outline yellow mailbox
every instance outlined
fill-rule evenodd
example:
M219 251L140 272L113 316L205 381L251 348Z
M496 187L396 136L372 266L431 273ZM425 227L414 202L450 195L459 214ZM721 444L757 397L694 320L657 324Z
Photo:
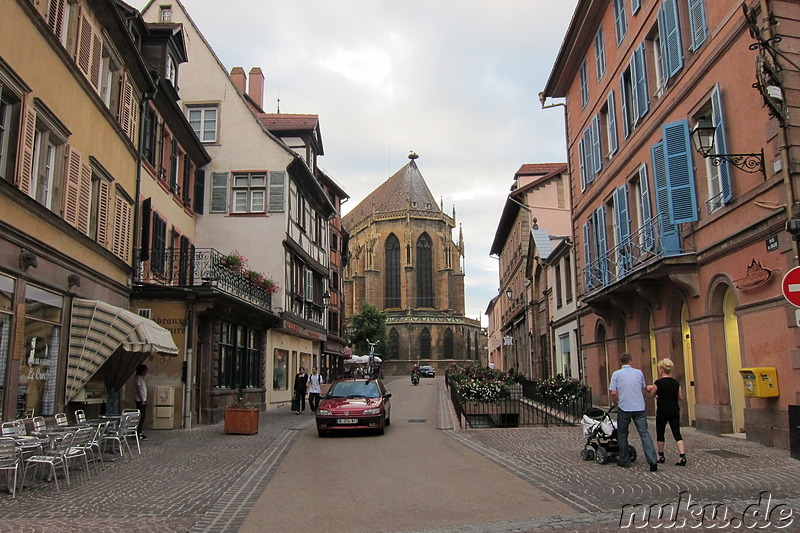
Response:
M779 396L779 390L776 367L754 367L752 368L743 368L739 370L744 382L744 391L746 396L766 398L767 397L775 397Z

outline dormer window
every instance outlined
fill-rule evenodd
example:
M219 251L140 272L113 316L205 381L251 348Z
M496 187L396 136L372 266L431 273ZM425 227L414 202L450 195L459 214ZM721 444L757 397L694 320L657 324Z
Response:
M171 55L167 55L166 64L165 78L171 82L174 88L176 84L176 65Z
M160 22L171 22L171 11L172 13L171 5L164 5L160 7Z

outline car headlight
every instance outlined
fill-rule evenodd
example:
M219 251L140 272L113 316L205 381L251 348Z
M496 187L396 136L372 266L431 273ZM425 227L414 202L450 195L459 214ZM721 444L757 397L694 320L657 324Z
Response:
M322 415L324 415L328 416L332 415L332 412L328 410L318 409L317 414Z
M372 409L367 409L363 411L364 416L365 415L369 415L380 414L381 411L380 408L370 408Z

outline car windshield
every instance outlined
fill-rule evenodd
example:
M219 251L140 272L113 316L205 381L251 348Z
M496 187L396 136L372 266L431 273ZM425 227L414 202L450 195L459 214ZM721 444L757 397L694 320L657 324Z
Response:
M381 397L378 385L373 381L345 381L336 383L335 382L328 395L329 398L377 398Z
M419 367L423 370L431 370L434 368L430 366L421 366L423 367Z

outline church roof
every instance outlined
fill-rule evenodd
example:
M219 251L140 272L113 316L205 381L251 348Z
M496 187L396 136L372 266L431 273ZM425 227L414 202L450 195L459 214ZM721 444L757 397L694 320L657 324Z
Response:
M426 211L436 213L440 213L440 208L436 202L415 162L415 158L408 163L371 193L347 214L343 218L343 222L346 228L349 229L372 214L374 206L375 213L384 213L404 210L408 207L414 211Z

